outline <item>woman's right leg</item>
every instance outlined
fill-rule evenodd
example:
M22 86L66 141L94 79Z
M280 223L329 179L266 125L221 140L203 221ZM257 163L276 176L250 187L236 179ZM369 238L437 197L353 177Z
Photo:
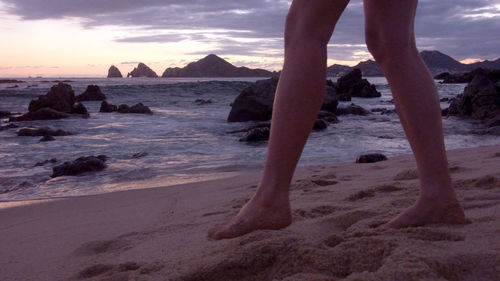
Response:
M396 228L434 223L465 223L465 217L463 211L458 203L452 184L449 172L442 130L441 112L437 90L434 82L416 47L413 29L417 0L396 1L390 0L364 0L365 16L365 34L368 48L381 67L389 83L398 114L416 159L420 182L420 197L414 205L390 222L389 226Z
M285 31L285 59L274 102L271 130L268 152L263 174L258 189L250 201L243 207L235 218L224 225L216 227L210 231L209 236L215 239L219 239L236 237L258 229L279 229L288 226L291 222L291 213L289 201L289 189L294 171L319 110L324 96L326 75L327 45L335 25L349 1L350 0L293 0L287 19Z

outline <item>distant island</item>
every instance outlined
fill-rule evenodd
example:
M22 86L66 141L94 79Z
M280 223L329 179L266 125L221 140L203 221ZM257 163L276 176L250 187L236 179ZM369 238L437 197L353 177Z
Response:
M245 67L237 67L225 60L214 54L211 54L195 62L191 62L182 68L178 67L168 68L164 71L161 77L167 78L168 77L235 77L269 77L278 76L279 72L260 69L253 69ZM500 69L500 58L493 61L485 61L468 64L463 64L449 56L438 51L431 51L427 50L420 52L420 54L433 75L445 72L455 73L460 72L470 71L477 68L494 69ZM361 69L363 76L384 76L378 64L372 60L365 60L352 67L345 65L335 64L327 68L327 76L332 77L340 76L350 72L353 68L357 68ZM159 77L153 70L143 63L139 63L138 65L132 72L128 73L127 77ZM122 77L120 71L115 66L111 66L108 72L108 78Z

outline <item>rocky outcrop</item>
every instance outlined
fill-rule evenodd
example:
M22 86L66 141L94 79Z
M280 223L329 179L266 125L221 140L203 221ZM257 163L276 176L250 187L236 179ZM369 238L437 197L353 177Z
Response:
M44 120L61 119L70 117L71 115L67 113L62 112L49 108L45 107L33 112L29 112L18 117L10 117L9 120L10 122L17 121L25 121L40 120Z
M137 67L133 69L133 71L129 73L128 73L127 77L142 77L157 78L158 76L153 70L143 63L139 63Z
M466 73L443 75L443 81L439 82L444 84L451 83L470 83L475 76L477 75L481 75L486 77L494 82L496 82L500 81L500 70L491 70L480 68L478 68Z
M248 131L243 137L241 137L239 141L250 142L255 142L268 140L270 135L270 128L268 127L257 127L249 130Z
M18 80L12 79L0 79L0 84L18 83L25 83L25 81Z
M61 130L62 129L55 130L48 127L41 127L43 128L38 128L34 129L30 128L24 128L20 129L17 133L18 136L65 136L72 135L72 133L67 131Z
M354 68L351 72L339 78L335 86L336 87L336 91L341 101L350 101L352 97L373 98L381 96L380 92L377 91L374 85L370 84L366 79L362 79L362 71L358 68Z
M105 113L116 112L118 108L116 105L110 104L106 101L103 101L101 104L99 112Z
M146 106L141 103L136 104L132 106L129 106L125 104L122 104L118 106L111 104L110 104L105 101L103 101L100 108L100 112L107 113L113 112L126 113L147 114L153 114L149 107Z
M500 115L500 86L498 85L487 77L479 74L474 77L464 90L464 92L453 99L448 109L447 114L452 115L464 116L484 120L494 118Z
M75 94L72 88L69 84L59 83L52 87L46 95L41 96L36 100L32 100L29 105L29 112L34 112L42 108L50 108L60 112L71 113L73 109L73 106L76 100L75 98Z
M173 68L167 68L161 77L267 77L276 76L276 73L261 69L252 69L245 67L237 67L214 54L210 54L204 58L189 64L182 68L177 67Z
M103 155L96 156L81 157L71 162L66 162L60 165L53 167L53 172L51 177L57 177L67 175L71 176L76 175L87 172L95 171L99 171L105 169L106 167L105 161L107 160L107 156Z
M39 120L60 119L69 117L73 114L77 114L81 117L88 117L87 109L81 104L75 104L76 99L72 88L69 84L59 83L51 88L46 95L39 96L37 100L31 100L29 107L29 112L19 117L11 117L8 121L24 121Z
M338 115L349 115L347 114L355 115L359 115L364 116L369 115L372 113L371 112L358 105L356 105L352 103L352 104L346 107L338 107L336 113Z
M116 66L113 65L109 68L107 78L121 78L123 77L121 72L120 71Z
M271 79L261 80L247 87L238 95L233 104L227 120L229 122L263 121L271 120L274 97L278 82L278 78L269 78ZM338 104L338 99L334 87L330 85L326 85L324 100L321 109L330 112L335 112Z
M0 110L0 117L7 117L12 115L13 114L9 111Z
M106 99L106 97L102 92L99 86L95 85L88 85L86 89L83 93L75 97L76 102L87 101L101 101Z
M356 163L372 163L376 162L383 161L387 160L387 157L385 155L378 153L375 153L371 154L367 154L361 155L356 159Z
M146 106L141 103L139 103L129 107L128 105L124 104L120 105L117 110L119 113L126 113L145 114L153 114L149 107Z

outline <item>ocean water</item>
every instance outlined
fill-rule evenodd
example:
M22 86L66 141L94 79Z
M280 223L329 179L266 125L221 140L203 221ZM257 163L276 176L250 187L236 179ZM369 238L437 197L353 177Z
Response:
M100 101L84 102L91 115L88 119L76 118L42 121L18 122L20 127L38 127L45 126L74 132L72 136L56 137L56 141L38 143L40 137L18 137L15 133L18 129L0 130L0 201L7 201L87 195L137 188L170 185L219 177L241 171L261 169L265 159L267 143L250 144L237 141L242 134L228 134L227 132L244 128L253 123L226 123L231 103L242 89L258 79L170 79L134 78L130 79L69 79L76 94L82 93L89 84L98 84L110 103L131 105L141 102L152 109L154 115L107 113L99 113ZM311 134L299 164L304 165L354 161L359 154L377 152L391 156L411 152L396 114L382 115L375 113L369 116L344 115L339 117L340 122L329 126L327 130ZM478 121L450 117L443 120L447 149L471 147L500 144L500 137L475 135L470 132L482 126ZM17 88L9 89L12 84L0 84L0 110L8 110L12 112L26 112L30 100L46 93L55 82L41 79L28 79ZM50 177L53 166L79 157L104 154L109 157L108 166L104 171L54 178ZM369 99L353 98L352 102L365 108L394 108L389 88L384 78L368 78L382 94L381 98ZM438 84L439 96L451 98L462 92L465 84ZM213 103L202 105L195 103L196 99L210 99ZM35 164L56 157L57 162L39 166ZM341 102L339 106L348 106L351 102ZM449 105L445 102L440 105L444 108ZM3 118L2 126L8 121Z

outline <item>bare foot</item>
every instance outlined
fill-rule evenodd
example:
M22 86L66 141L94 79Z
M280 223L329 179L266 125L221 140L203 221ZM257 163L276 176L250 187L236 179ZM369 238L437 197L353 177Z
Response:
M292 223L290 204L289 203L272 206L264 206L252 200L243 206L237 215L227 223L222 225L218 225L211 229L208 234L208 237L217 240L238 237L256 230L263 229L267 229L276 230L284 228Z
M416 203L392 220L385 225L392 228L400 228L438 223L455 224L465 224L469 221L466 218L463 210L455 196L454 195L451 199L445 200L440 199L438 200L419 198Z

